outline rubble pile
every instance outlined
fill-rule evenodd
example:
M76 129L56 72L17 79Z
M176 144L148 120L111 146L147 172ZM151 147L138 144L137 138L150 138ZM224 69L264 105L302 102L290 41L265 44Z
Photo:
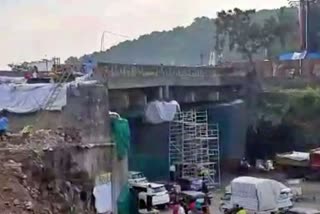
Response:
M72 183L72 177L68 177L64 175L57 175L49 165L46 165L48 157L44 151L48 148L64 147L66 145L81 144L81 138L78 131L74 129L60 129L56 130L38 130L33 132L14 135L10 136L5 142L1 142L2 148L0 148L0 214L66 214L75 213L80 214L85 213L89 214L94 212L87 208L82 206L83 202L80 199L80 195L85 188L81 186L82 182L76 185Z
M81 138L80 131L74 128L60 128L55 130L47 129L43 129L32 131L33 130L23 131L20 133L11 135L4 144L0 146L13 149L20 149L47 150L56 147L60 146L77 144L81 144Z
M41 174L38 175L40 179L34 179L31 171L34 169L25 169L22 163L12 160L8 160L1 163L0 166L0 181L1 185L0 192L0 209L2 214L27 214L31 213L36 214L48 214L69 213L69 206L62 197L50 188L50 182L42 182L38 183L38 180L42 181ZM33 166L36 168L41 168L41 166ZM1 161L5 161L2 156ZM21 154L15 154L19 156Z

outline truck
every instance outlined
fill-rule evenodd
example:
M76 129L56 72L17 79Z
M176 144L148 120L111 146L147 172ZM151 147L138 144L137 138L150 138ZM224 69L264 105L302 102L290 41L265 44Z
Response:
M248 211L248 213L270 213L288 210L293 206L291 190L283 184L277 181L270 179L259 178L253 177L239 177L232 180L230 185L227 189L225 193L224 197L221 198L220 210L226 213L229 210L236 206L242 207Z
M307 152L300 152L294 151L276 155L276 161L278 168L279 168L286 173L289 178L304 178L310 180L319 180L320 178L320 148L316 148L311 150Z

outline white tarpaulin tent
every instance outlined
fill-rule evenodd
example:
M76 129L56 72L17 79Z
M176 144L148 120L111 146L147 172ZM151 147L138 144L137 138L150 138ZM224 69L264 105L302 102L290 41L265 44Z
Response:
M56 110L61 110L67 103L67 85L60 86L58 87L62 87L57 90L55 88L57 87L56 84L0 84L0 110L6 109L10 112L19 113L28 113L35 112L42 109L51 111ZM50 101L50 105L46 105L51 98L55 100ZM57 94L52 96L54 89Z
M179 105L176 101L166 102L159 101L156 101L148 103L145 109L145 118L147 122L154 124L159 124L165 122L169 122L173 120L176 113L176 112L180 110L180 106Z
M26 79L23 77L12 77L4 76L0 76L0 84L6 83L4 84L13 83L17 84L26 83Z

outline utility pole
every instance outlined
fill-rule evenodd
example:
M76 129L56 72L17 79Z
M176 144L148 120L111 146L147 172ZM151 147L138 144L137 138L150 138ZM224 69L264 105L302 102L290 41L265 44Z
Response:
M204 64L204 55L201 51L200 56L200 66L203 66Z
M310 29L310 6L313 4L319 3L319 1L317 0L290 0L288 1L291 6L294 6L299 8L299 14L300 32L301 46L301 50L306 50L307 52L310 48L309 27Z

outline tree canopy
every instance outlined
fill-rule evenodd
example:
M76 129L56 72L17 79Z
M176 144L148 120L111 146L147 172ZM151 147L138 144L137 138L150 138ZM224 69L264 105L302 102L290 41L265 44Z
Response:
M253 55L259 52L263 48L267 48L271 45L275 38L275 20L273 16L269 19L265 20L263 26L257 23L252 21L252 16L257 12L254 10L249 10L243 11L237 8L234 9L227 11L218 12L217 17L215 21L217 29L216 36L216 49L219 51L223 50L225 43L225 38L228 38L229 51L233 51L234 50L240 53L251 62L253 61ZM219 41L221 38L223 41Z

